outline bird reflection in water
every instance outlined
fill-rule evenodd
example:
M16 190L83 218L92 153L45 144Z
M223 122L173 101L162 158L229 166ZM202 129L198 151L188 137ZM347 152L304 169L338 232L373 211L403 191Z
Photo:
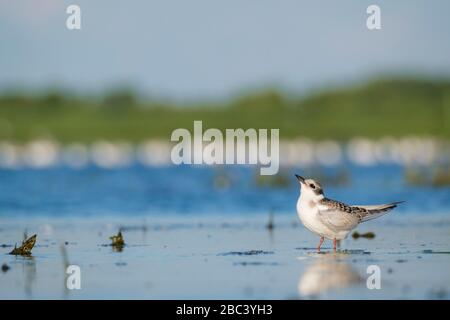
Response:
M305 270L300 276L298 284L298 292L303 297L313 298L330 291L343 289L362 282L362 279L357 271L349 264L345 260L348 256L348 254L338 253L329 253L325 254L314 254L314 261Z

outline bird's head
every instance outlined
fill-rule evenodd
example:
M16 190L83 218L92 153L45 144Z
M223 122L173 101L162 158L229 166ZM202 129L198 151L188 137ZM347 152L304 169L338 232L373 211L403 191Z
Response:
M301 187L301 194L306 196L307 198L316 199L320 199L324 198L324 194L322 186L319 183L312 179L306 179L301 176L297 175L295 175Z

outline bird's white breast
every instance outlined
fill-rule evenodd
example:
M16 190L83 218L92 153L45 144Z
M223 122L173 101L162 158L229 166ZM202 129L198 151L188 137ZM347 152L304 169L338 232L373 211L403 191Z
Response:
M317 204L311 199L307 199L301 196L298 200L297 205L297 211L299 218L303 224L306 228L322 237L330 239L335 239L338 235L334 231L325 226L322 222L319 217L319 208Z

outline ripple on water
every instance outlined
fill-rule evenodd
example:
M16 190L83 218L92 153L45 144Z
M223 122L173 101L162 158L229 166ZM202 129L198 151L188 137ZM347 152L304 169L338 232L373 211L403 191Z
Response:
M217 254L220 256L244 256L263 255L267 255L274 254L274 252L272 251L254 250L250 250L248 251L233 251Z
M425 249L427 250L423 250L422 253L427 254L450 254L450 251L436 251L429 249Z
M234 262L233 265L238 266L277 266L280 264L277 262L248 262L245 261L241 262Z

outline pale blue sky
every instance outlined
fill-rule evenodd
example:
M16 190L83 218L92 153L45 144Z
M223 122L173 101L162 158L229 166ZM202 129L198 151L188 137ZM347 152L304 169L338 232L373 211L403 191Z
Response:
M143 94L181 99L220 98L254 87L274 85L299 93L326 85L357 81L373 74L407 72L446 76L450 75L450 0L404 0L386 1L344 0L340 1L260 0L138 0L130 1L108 0L0 0L0 90L11 87L43 88L58 86L81 92L96 93L121 84L133 85ZM65 28L66 8L70 4L79 4L82 11L82 31L70 31ZM369 31L366 27L366 9L369 4L378 4L382 11L382 31Z

